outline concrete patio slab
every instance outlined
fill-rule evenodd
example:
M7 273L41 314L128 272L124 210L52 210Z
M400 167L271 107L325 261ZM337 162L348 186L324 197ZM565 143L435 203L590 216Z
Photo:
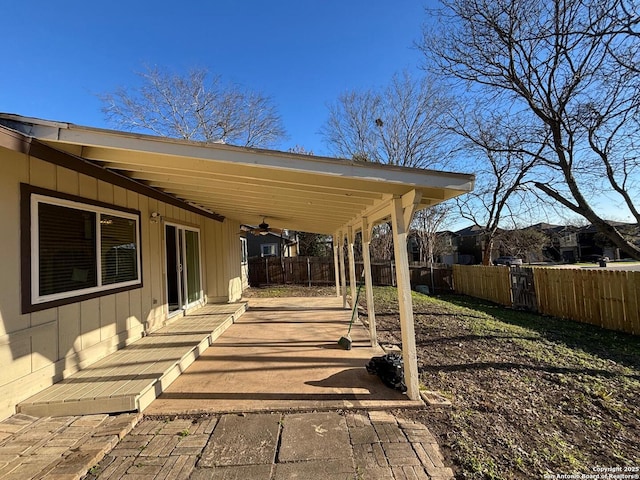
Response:
M226 414L222 416L215 429L208 444L204 449L198 467L234 466L265 464L271 465L275 460L276 451L281 419L281 414L259 414L243 416Z
M345 458L350 458L352 453L349 435L344 417L334 412L320 412L316 413L296 414L288 415L283 423L282 439L278 457L280 462L300 462L314 460L323 460Z
M144 412L149 415L168 415L213 412L217 413L326 410L364 408L372 409L401 408L425 405L420 401L410 401L406 395L384 386L377 376L369 375L364 367L371 357L384 354L381 348L369 346L369 333L359 321L355 323L351 332L353 347L349 351L341 349L336 341L347 332L351 311L343 308L341 298L331 297L308 298L284 298L250 299L247 312L230 327L157 399Z

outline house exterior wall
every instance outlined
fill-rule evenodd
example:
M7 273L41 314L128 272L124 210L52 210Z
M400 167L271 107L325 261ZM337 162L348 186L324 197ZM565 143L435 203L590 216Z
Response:
M285 257L293 257L298 256L297 243L292 238L282 237L278 235L270 233L266 235L253 235L249 234L246 236L247 242L247 252L249 258L266 256ZM273 255L264 255L262 251L262 245L273 245L275 250Z
M247 235L248 255L250 258L263 256L261 251L262 245L270 244L275 245L275 251L274 256L278 257L281 256L281 248L283 240L279 236L271 234L263 235L252 235Z
M45 388L79 370L165 324L168 312L165 282L163 221L168 221L200 228L202 284L205 301L236 301L242 294L240 250L237 234L239 223L227 220L220 222L103 181L0 146L0 263L2 270L0 277L0 366L0 420L14 414L16 404ZM23 313L21 303L21 257L31 253L21 251L21 216L20 183L140 211L142 287L29 313ZM151 212L158 212L163 220L154 223L150 221Z
M205 269L208 287L206 291L210 302L233 301L239 301L242 295L241 246L238 239L239 223L226 220L222 223L206 219L205 230L206 235L203 236L203 244L207 253Z

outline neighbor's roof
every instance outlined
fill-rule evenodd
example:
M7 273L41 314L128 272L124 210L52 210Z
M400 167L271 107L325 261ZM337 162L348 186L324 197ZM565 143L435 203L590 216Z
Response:
M208 212L249 224L258 224L265 218L270 226L310 232L331 234L365 216L375 220L375 213L392 199L415 191L419 193L420 209L471 191L474 183L474 175L393 166L268 150L198 142L80 126L69 123L50 121L0 113L0 123L39 142L86 160Z

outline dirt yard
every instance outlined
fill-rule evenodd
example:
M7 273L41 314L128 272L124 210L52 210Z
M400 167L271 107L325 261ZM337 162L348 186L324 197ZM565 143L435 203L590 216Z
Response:
M438 390L453 401L453 408L446 410L403 411L402 415L420 420L436 433L449 458L457 468L457 478L490 479L528 479L577 473L594 474L597 467L627 467L629 473L640 467L640 338L606 331L587 325L506 309L468 297L448 296L440 300L414 294L414 307L419 366L422 384L431 390ZM377 289L376 296L377 326L381 341L400 344L400 336L395 289Z
M438 391L452 400L453 408L446 409L402 410L393 413L424 422L438 437L442 448L460 479L517 479L554 478L579 473L601 476L587 478L640 478L640 338L606 331L587 325L506 309L467 297L448 296L437 299L413 293L419 366L422 384L428 389ZM396 292L394 288L379 287L375 292L377 328L380 342L401 345ZM285 288L281 296L335 294L333 289ZM628 477L606 477L601 468L621 468L617 473ZM269 295L269 289L248 294Z

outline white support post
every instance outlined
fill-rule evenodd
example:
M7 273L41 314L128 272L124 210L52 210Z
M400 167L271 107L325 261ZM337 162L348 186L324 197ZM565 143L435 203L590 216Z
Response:
M375 313L371 266L370 246L371 238L371 229L367 218L363 218L362 225L362 243L365 278L366 298L370 339L371 346L374 347L378 345L377 337Z
M409 226L416 204L420 200L418 195L413 194L408 202L406 196L402 198L396 198L392 200L392 224L399 308L401 329L404 370L408 397L412 400L420 400L417 360L417 351L415 341L415 331L411 293L410 276L407 247L407 238Z
M354 244L354 236L353 229L350 225L347 230L347 234L349 265L349 276L351 299L354 304L356 297L357 282L356 277L355 267ZM354 306L352 304L352 309Z
M344 252L344 235L342 231L339 234L339 238L338 247L341 283L341 290L343 301L343 308L347 308L347 303L346 274Z
M335 281L336 291L336 297L341 297L340 280L340 275L338 247L338 234L333 234L333 242L334 264Z

